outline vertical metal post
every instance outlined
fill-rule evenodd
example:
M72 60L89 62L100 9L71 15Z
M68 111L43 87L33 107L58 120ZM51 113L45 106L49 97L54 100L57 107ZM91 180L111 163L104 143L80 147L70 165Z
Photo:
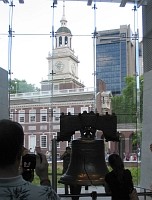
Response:
M48 79L51 81L51 85L50 90L51 90L50 101L49 116L49 141L50 143L50 135L52 131L53 133L53 95L54 91L53 80L54 73L55 74L53 70L54 60L54 36L55 38L54 31L54 8L56 7L54 2L53 1L53 5L50 7L53 8L52 17L52 30L51 34L52 40L52 61L51 59L52 63L52 69L50 75L51 75L51 79ZM49 143L49 150L51 148Z
M54 137L52 140L52 187L57 193L57 141Z
M51 76L51 86L50 90L51 88L50 104L51 105L49 109L49 121L50 119L49 128L49 139L50 137L51 132L53 132L53 89L54 91L53 82L53 78L54 74L55 74L53 70L54 60L53 61L54 57L54 36L55 38L54 31L54 12L55 4L53 1L53 5L50 7L53 8L52 17L52 30L51 34L52 40L52 70L50 74ZM52 140L52 186L55 191L57 191L57 156L56 158L57 154L57 143L55 138L53 139ZM49 145L49 150L50 148L50 143Z
M144 200L146 200L146 189L144 189Z
M136 86L135 90L137 91L135 91L136 97L136 110L137 122L137 126L140 122L140 84L139 77L140 79L139 75L140 77L139 62L138 63L139 55L139 47L138 42L139 44L139 38L137 24L138 19L137 14L137 0L135 0L134 11L134 32L135 48L135 80Z
M92 200L96 200L97 198L97 192L95 191L94 190L91 194Z
M52 127L51 119L52 121L51 114L51 108L50 106L48 111L49 119L49 142L48 140L49 148L49 152L51 152L51 125Z
M139 130L141 130L140 115L140 81L139 79L140 73L138 60L139 58L139 48L138 46L139 40L137 24L138 20L137 4L137 0L135 0L134 5L134 32L135 48L135 97L136 113L136 130L137 144L139 140ZM137 165L137 185L138 183L138 174L139 176L138 171L138 162ZM137 157L138 159L138 156Z
M98 111L96 109L96 38L97 34L96 29L96 11L97 7L96 9L96 3L94 3L94 8L93 6L94 12L94 25L93 40L93 61L94 73L93 71L94 79L94 112Z
M12 30L13 14L13 10L14 4L13 6L13 1L14 0L10 1L9 18L9 23L8 38L8 88L9 86L8 91L8 105L9 109L8 107L9 114L10 116L10 100L11 86L11 82L12 68L11 63L12 65L12 36L13 38L12 33L13 31Z
M52 33L51 31L52 35L51 33L52 41L52 61L51 59L52 63L52 70L50 74L51 76L51 115L54 115L53 114L53 91L54 93L53 89L54 91L53 82L53 78L54 74L55 74L53 70L54 66L54 36L55 38L54 31L54 8L57 6L54 5L54 1L53 4L51 7L53 8L52 17ZM54 116L52 116L50 116L52 117Z
M123 138L120 134L119 140L119 144L118 142L119 148L119 154L122 159L123 159L124 155L123 157Z

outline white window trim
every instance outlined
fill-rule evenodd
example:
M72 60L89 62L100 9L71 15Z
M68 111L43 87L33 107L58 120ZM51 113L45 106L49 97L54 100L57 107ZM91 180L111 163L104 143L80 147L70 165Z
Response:
M47 109L41 109L40 112L40 122L48 122L47 121ZM42 119L44 115L46 118L46 120L44 121Z
M18 115L18 119L19 123L25 123L25 110L19 110ZM21 122L20 120L21 116L24 120Z
M35 109L31 109L30 111L29 109L29 122L31 123L35 123L36 121L36 110ZM31 121L31 117L35 117L35 120L33 121Z
M47 139L48 141L47 135L43 134L44 135L40 135L40 146L43 150L43 148L47 148ZM45 135L46 141L46 146L44 146L46 147L42 146L42 137L44 137Z

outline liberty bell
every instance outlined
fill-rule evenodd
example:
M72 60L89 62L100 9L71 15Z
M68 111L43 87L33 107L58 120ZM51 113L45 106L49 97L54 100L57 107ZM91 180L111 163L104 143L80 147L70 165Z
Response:
M81 134L81 137L76 139L72 141L72 146L71 158L69 166L66 172L61 177L59 181L61 183L69 185L80 185L84 186L95 185L95 186L104 184L104 178L108 170L105 160L105 158L104 139L96 139L95 135L96 133L96 127L98 120L98 115L86 113L76 117L72 116L73 120L73 125L74 127L74 122L77 130L79 129ZM69 124L69 120L68 119L68 124L66 120L62 121L62 118L60 118L60 125L62 125L59 130L66 131L68 134L69 129L65 126L70 124L72 124L72 120ZM75 130L70 128L71 132ZM64 132L61 132L61 138L63 133Z
M104 140L91 140L93 139L84 140L82 139L72 140L72 150L71 159L68 170L66 172L60 179L60 182L64 184L69 184L69 185L73 184L80 185L100 185L104 184L104 179L105 175L108 171L105 161L104 150Z

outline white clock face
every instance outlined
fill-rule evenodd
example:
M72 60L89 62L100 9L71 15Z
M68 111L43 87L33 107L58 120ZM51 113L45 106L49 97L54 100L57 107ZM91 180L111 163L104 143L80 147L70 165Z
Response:
M64 67L64 64L60 61L58 61L55 65L55 70L58 71L62 71Z

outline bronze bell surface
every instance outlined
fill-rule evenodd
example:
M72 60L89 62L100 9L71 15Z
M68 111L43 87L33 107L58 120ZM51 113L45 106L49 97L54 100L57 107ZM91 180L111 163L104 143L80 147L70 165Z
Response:
M72 147L71 160L68 168L65 174L62 175L59 181L61 183L69 185L73 185L71 184L86 186L93 185L95 186L104 184L104 179L105 175L108 171L108 169L105 160L104 140L100 139L85 139L79 138L77 139L72 141Z

